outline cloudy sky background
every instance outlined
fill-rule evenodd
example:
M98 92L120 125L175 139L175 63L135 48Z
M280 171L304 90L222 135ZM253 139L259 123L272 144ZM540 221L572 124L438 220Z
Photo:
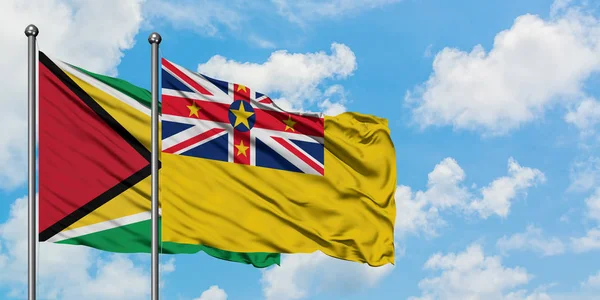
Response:
M261 270L213 259L204 254L161 258L163 299L291 299L591 299L600 294L600 206L600 88L600 2L580 0L481 1L407 0L311 0L300 3L290 0L253 1L177 0L120 0L92 1L74 0L0 1L1 74L0 203L0 298L25 298L26 286L26 39L22 31L30 22L40 27L39 46L44 53L93 71L120 77L143 87L149 88L149 33L156 30L162 34L161 55L181 65L224 80L239 82L272 96L286 109L321 111L331 114L352 110L388 118L396 149L398 168L396 238L397 264L374 268L330 258L319 253L283 256L282 266ZM82 247L41 244L39 286L41 299L148 299L150 291L149 255L116 255Z

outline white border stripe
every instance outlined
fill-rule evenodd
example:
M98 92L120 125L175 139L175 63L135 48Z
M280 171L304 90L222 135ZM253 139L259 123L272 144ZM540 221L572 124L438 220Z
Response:
M233 103L234 95L235 95L234 88L234 83L230 82L228 82L228 97L230 98L230 102Z
M234 145L234 127L229 124L228 128L227 126L228 138L228 144L227 148L228 154L228 162L233 163L234 161L234 150L235 152ZM250 150L251 154L252 152L252 147Z
M251 130L250 133L250 165L255 166L256 166L256 156L257 152L256 147L256 136Z
M145 212L139 213L132 215L111 220L98 223L91 225L60 232L55 235L46 241L49 242L56 243L65 240L103 231L144 221L151 219L151 214L150 210ZM161 210L159 210L159 215L161 215Z
M60 68L73 75L88 83L98 89L106 93L146 115L150 116L151 110L147 107L143 105L136 100L132 98L104 83L78 70L59 60L54 60L52 61L60 67Z

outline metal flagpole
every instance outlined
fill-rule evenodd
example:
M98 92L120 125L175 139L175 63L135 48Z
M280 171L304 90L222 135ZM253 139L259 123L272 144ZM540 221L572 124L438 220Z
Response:
M159 248L158 223L159 214L158 207L158 156L159 152L158 145L158 75L159 56L158 55L159 45L162 39L158 33L154 32L149 36L148 40L151 45L151 91L152 95L151 112L151 204L152 233L151 254L151 300L159 300L159 258L158 254Z
M37 65L36 56L37 58L36 40L39 30L35 25L31 24L25 28L25 34L28 39L28 300L36 300L36 265L37 243L36 195L36 122L36 99Z

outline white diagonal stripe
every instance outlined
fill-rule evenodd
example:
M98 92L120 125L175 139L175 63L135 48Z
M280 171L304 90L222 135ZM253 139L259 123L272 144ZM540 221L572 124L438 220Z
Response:
M232 99L220 89L209 81L195 73L191 72L185 68L182 67L169 61L172 65L184 74L211 93L213 95L204 95L198 91L196 92L207 100L222 103L231 103ZM175 74L165 66L163 64L163 69L184 84L191 89L196 90L181 78Z
M145 114L146 115L150 116L151 112L150 108L143 105L136 100L130 97L116 89L78 70L59 60L53 60L54 63L62 69L68 72L93 86L98 89L108 94L126 104Z
M194 125L198 125L206 123L213 124L212 127L217 128L221 128L226 129L232 126L229 122L220 122L205 120L191 118L172 115L163 114L162 117L162 121L167 121L187 124ZM207 125L203 125L201 126L205 126Z
M53 242L53 243L85 235L99 232L144 221L151 219L151 211L147 211L140 213L115 219L94 224L60 232L46 241L49 242ZM159 209L159 216L163 212Z
M301 148L292 142L284 138L285 141L292 147L301 153L306 157L322 168L324 168L323 164L317 160L311 155Z
M176 154L180 154L185 152L191 149L211 141L220 137L227 134L227 131L222 131L224 132L217 133L210 137L193 144L175 152L173 153Z
M276 152L295 166L302 171L309 174L322 175L308 164L307 164L301 159L292 153L276 141L271 138L267 136L257 136L258 139Z
M324 137L313 136L283 131L273 130L261 128L253 127L252 132L258 136L262 137L265 136L276 136L281 137L285 139L290 139L309 142L324 144Z
M171 89L163 88L161 92L162 94L163 95L177 97L196 100L205 101L211 101L208 96L201 94L190 92L183 91L179 90L175 90Z
M170 148L175 145L185 141L202 133L215 128L214 123L212 122L199 122L193 126L169 137L162 140L162 149L164 150Z

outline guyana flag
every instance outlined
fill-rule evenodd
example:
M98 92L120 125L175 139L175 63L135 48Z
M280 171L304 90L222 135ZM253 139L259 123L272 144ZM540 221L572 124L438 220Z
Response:
M122 80L93 73L57 60L52 60L39 51L39 240L45 242L87 246L106 251L124 253L149 253L151 242L151 197L150 139L151 129L150 111L151 93ZM162 242L160 251L165 254L194 253L201 251L220 259L266 267L280 262L280 255L276 253L244 253L230 252L204 246Z

